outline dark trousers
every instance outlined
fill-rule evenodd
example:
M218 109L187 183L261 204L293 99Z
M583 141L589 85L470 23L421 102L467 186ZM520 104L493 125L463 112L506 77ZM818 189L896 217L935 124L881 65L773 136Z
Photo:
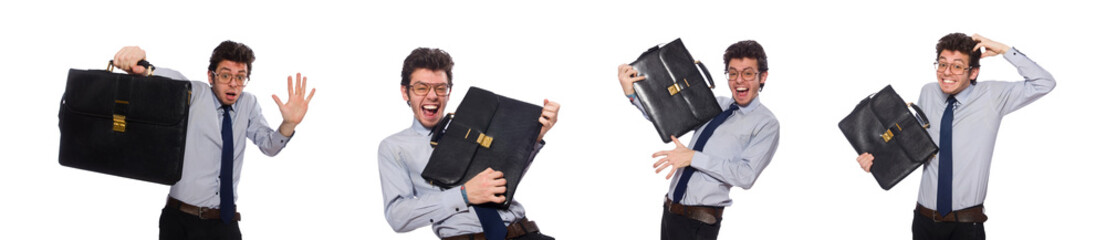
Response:
M170 239L175 240L192 240L207 239L238 240L242 239L240 229L237 221L225 225L220 219L200 219L198 216L187 214L175 208L164 207L162 211L159 222L159 239L166 240Z
M722 220L720 219L714 224L707 224L700 221L675 214L662 207L664 211L662 216L661 231L661 240L686 240L695 239L712 240L717 238Z
M974 239L983 240L986 238L983 223L938 222L932 220L927 218L914 210L914 218L912 226L913 239L918 240L941 239Z
M525 235L515 238L511 239L514 240L556 240L553 237L542 234L539 232L532 232L534 233L529 233Z

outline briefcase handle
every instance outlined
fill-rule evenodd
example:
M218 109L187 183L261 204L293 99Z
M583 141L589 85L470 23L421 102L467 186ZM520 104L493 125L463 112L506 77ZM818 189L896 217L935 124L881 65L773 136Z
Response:
M703 72L706 77L706 78L709 83L709 87L712 89L716 86L712 78L712 76L707 69L704 64L697 60L695 62L699 69Z
M924 128L928 129L930 125L928 118L920 108L920 107L913 103L908 103L908 104L916 113L915 117L916 116L919 122L921 122L923 127Z
M146 60L142 58L137 64L137 65L145 67L147 69L146 74L147 76L151 76L155 68L155 67ZM113 72L114 68L114 60L109 60L109 63L107 67L106 71L111 72Z

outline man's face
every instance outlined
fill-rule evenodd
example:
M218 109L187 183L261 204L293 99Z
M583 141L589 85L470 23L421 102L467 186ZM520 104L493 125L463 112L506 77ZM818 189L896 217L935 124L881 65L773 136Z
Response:
M957 94L965 89L970 85L970 81L978 76L979 68L974 68L968 69L970 60L969 55L958 51L942 50L938 57L936 74L938 82L943 93L950 94L950 95ZM959 74L957 68L962 69ZM942 65L946 67L941 68Z
M401 86L401 93L405 101L409 102L411 108L416 118L424 127L431 128L435 126L441 119L449 98L448 94L441 95L434 89L445 85L448 89L448 77L444 70L433 71L425 68L417 68L411 74L410 86ZM425 95L418 94L415 89L420 86L427 87Z
M244 83L237 80L239 78L244 78L249 75L246 63L235 62L227 60L222 60L217 66L214 73L209 72L208 77L214 93L219 101L224 105L232 105L238 100L242 93L245 86ZM229 76L229 79L221 79L221 76Z
M760 84L765 83L768 73L766 72L757 72L758 64L755 59L747 58L734 58L729 60L727 69L727 73L730 77L728 83L734 99L739 106L747 106L751 101L757 97L760 89ZM734 73L738 76L732 77Z

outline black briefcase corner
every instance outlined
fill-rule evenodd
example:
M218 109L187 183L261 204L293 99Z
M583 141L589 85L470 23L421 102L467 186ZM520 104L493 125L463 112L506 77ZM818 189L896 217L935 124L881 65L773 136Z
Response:
M507 190L504 194L506 201L501 204L485 204L492 207L501 208L509 207L524 172L530 164L530 156L534 149L541 127L537 119L541 116L542 107L495 94L489 91L475 87L471 87L455 113L446 115L432 130L430 144L435 147L421 176L435 186L449 188L459 186L488 167L503 172Z
M180 179L182 170L191 93L191 83L158 76L140 76L114 73L102 70L85 70L71 69L60 105L59 116L60 143L58 160L61 165L117 176L168 185L172 185Z
M634 82L633 87L638 98L658 133L664 143L672 142L670 136L681 136L697 128L710 120L722 111L716 100L712 91L715 85L707 68L701 62L694 60L680 38L661 46L654 46L645 52L629 65L638 71L640 76L646 76L645 80Z
M858 155L867 152L872 154L876 159L871 167L870 171L882 189L888 190L935 156L938 151L938 147L933 141L927 130L929 126L929 120L917 105L910 104L909 108L890 85L860 101L851 113L839 122L838 126ZM917 115L911 114L910 107L916 111Z

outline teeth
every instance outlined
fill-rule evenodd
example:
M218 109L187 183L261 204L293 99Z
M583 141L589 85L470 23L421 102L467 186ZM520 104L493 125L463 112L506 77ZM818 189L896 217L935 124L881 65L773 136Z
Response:
M737 91L746 91L749 89L747 88L737 88Z
M429 110L437 110L438 108L438 106L434 105L424 105L423 108Z
M945 80L942 82L947 83L955 83L955 81L951 80Z

